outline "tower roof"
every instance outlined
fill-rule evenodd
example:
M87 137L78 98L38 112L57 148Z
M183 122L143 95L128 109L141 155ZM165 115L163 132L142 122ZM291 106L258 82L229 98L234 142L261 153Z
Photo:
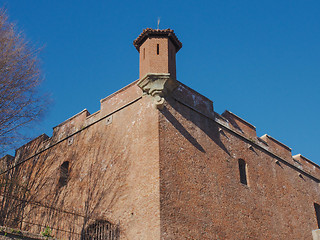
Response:
M142 33L135 39L133 43L136 48L139 52L140 47L148 37L166 37L170 39L175 46L177 52L181 49L182 45L182 44L178 39L175 34L173 30L169 29L159 30L161 29L159 29L145 28Z

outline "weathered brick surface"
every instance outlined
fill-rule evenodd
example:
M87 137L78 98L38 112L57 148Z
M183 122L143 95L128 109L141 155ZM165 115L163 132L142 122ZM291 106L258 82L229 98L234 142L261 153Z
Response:
M319 182L305 174L299 176L299 172L291 165L281 162L276 163L276 158L268 152L262 149L248 138L247 140L236 133L222 126L212 119L208 118L175 100L169 99L169 102L160 114L160 155L161 235L162 239L312 239L312 230L318 228L313 204L320 201ZM239 174L238 159L245 159L248 169L248 186L241 184ZM184 95L193 94L185 91ZM319 179L320 175L316 175Z
M301 155L292 156L290 148L267 135L257 138L255 127L229 111L220 115L214 112L212 101L177 81L165 77L169 74L162 76L162 81L171 81L171 84L146 84L140 89L137 81L101 100L101 109L92 114L85 110L56 126L51 137L42 135L18 149L15 158L8 156L1 159L0 196L0 225L12 226L38 235L48 225L52 230L53 235L59 239L81 239L81 235L92 223L108 221L115 233L120 233L120 239L138 240L197 239L224 240L257 239L292 240L312 239L312 231L318 228L314 207L314 203L320 204L320 167ZM154 37L141 43L140 54L146 49L146 63L140 63L140 77L147 73L168 73L175 77L175 59L170 57L170 48L175 47L169 38ZM247 185L240 183L239 158L247 163ZM162 74L156 74L148 79L155 82ZM155 51L160 45L159 56Z
M45 145L48 149L41 152L15 169L15 174L29 190L24 197L19 193L13 193L17 199L23 199L27 201L15 200L12 205L23 204L17 216L22 221L21 229L39 234L45 226L49 225L53 230L53 234L61 239L80 239L80 233L88 225L99 219L104 219L120 227L121 239L160 239L160 231L159 166L158 113L147 96L130 105L112 114L112 123L107 124L104 119L86 128L84 124L75 134L74 125L81 125L78 121L85 123L85 118L72 118L73 123L64 123L56 133L64 136L58 138L54 136ZM59 188L60 167L65 161L69 161L69 179L67 185ZM20 149L19 159L29 158L32 154L36 153L43 144L38 142L38 146L30 150L34 141ZM137 92L127 88L126 92ZM130 88L138 88L135 84ZM64 139L70 133L71 137Z
M319 165L316 164L310 160L300 154L296 154L298 155L293 156L294 163L298 168L302 169L307 172L313 175L320 176L320 169Z
M269 150L288 161L292 162L292 155L291 150L289 147L266 134L261 137L262 141L263 140L267 143Z
M229 111L225 111L222 115L225 119L227 119L230 125L229 126L234 130L252 140L255 140L256 136L256 131L255 127L251 124L240 118L234 114Z
M224 125L218 114L214 113L210 101L184 86L177 89L172 97L168 97L163 110L159 111L154 108L151 97L147 95L139 97L137 85L133 84L129 87L108 99L110 103L120 101L125 106L110 104L114 113L107 110L108 105L104 103L106 116L99 111L93 115L96 122L87 120L91 118L85 111L56 127L53 138L43 135L20 148L14 161L20 165L10 172L27 191L12 192L10 205L19 207L19 214L9 216L20 219L19 225L22 229L39 234L48 224L53 230L53 234L60 239L79 239L83 229L96 220L103 219L119 226L121 239L311 239L312 230L317 229L316 219L313 204L320 203L319 180L319 172L311 170L317 166L301 157L294 160L300 160L301 167L295 166L292 162L273 154L276 150L276 146L262 144L245 134L245 126L238 131L228 124ZM248 186L240 184L238 162L240 158L246 161L248 168ZM59 187L60 168L64 161L69 161L69 180L65 186ZM106 121L112 115L111 123Z

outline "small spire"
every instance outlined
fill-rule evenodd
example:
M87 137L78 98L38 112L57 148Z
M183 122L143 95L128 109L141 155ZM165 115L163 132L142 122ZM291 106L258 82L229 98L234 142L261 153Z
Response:
M158 17L157 26L157 30L159 30L160 18L161 17Z

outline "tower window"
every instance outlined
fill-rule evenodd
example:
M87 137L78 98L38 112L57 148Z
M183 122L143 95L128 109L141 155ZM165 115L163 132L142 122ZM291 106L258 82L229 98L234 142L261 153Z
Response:
M143 59L145 59L145 47L143 50Z
M157 55L159 55L159 44L157 44Z
M242 159L240 159L238 160L239 168L240 178L240 182L243 184L248 185L247 176L247 166L246 162Z
M70 162L66 161L60 166L60 174L59 183L59 187L63 187L63 186L67 185L69 178L69 163Z
M314 206L317 220L318 228L320 228L320 205L316 203L314 203Z

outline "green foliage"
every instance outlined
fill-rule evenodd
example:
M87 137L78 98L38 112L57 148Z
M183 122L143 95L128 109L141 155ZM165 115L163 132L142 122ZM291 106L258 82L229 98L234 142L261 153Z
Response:
M43 232L41 232L41 235L45 237L53 237L51 228L47 226Z
M0 233L3 233L5 237L6 236L9 234L7 233L20 234L21 234L21 230L17 229L9 228L0 228Z
M20 234L21 232L21 231L17 229L18 230L14 229L11 229L11 233L15 233Z

